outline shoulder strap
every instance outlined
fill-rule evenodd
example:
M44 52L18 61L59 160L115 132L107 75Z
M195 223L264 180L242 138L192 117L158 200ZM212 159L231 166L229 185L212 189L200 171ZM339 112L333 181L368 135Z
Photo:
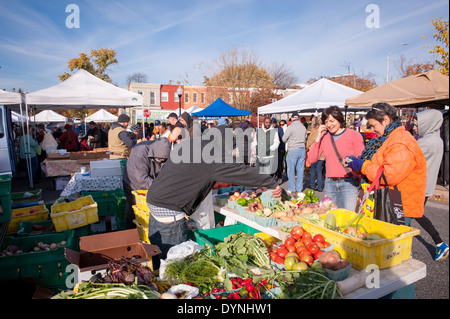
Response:
M333 136L330 134L329 134L331 141L331 143L334 149L339 161L345 170L348 174L351 174L351 170L348 167L344 166L342 157L341 156L337 149Z

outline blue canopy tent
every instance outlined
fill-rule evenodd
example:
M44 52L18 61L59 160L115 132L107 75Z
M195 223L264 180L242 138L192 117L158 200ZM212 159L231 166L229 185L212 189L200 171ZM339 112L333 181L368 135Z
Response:
M221 117L246 116L250 116L250 111L246 110L241 110L233 107L225 102L221 98L217 98L214 102L204 109L200 111L191 113L191 115L197 115L201 119L207 119Z

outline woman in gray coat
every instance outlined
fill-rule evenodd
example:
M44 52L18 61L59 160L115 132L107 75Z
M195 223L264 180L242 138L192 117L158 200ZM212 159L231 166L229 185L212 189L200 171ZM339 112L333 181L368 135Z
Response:
M439 110L429 109L418 113L414 122L414 132L418 137L417 141L425 157L427 166L427 181L425 197L425 205L429 196L433 196L437 181L439 170L443 156L444 146L443 141L440 136L440 128L443 122L443 115ZM449 252L449 247L447 243L443 242L439 234L429 219L424 215L420 218L414 219L429 233L436 245L436 251L435 260L443 259L447 257Z

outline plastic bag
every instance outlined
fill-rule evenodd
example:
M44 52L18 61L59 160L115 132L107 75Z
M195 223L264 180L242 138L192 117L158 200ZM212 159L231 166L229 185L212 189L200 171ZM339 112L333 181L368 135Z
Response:
M215 223L213 202L212 193L211 191L202 202L195 212L190 216L190 219L194 220L196 225L196 229L203 229L201 230L207 229L214 228Z
M173 294L187 292L183 299L191 299L195 297L199 294L199 289L196 287L195 287L188 285L183 284L179 284L179 285L172 286L167 292Z
M164 278L165 270L167 264L174 260L181 259L200 251L203 248L199 244L191 240L187 241L172 247L168 250L166 259L161 260L160 264L159 273L160 278Z

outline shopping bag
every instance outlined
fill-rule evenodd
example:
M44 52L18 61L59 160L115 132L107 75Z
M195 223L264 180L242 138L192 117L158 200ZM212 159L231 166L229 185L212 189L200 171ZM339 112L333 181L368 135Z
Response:
M373 185L374 199L374 211L373 218L376 219L393 224L400 225L405 225L405 219L403 207L402 202L401 193L398 189L396 185L392 188L389 187L385 176L383 170L383 166L377 171L377 176L374 181ZM385 187L381 187L381 180L384 180Z

